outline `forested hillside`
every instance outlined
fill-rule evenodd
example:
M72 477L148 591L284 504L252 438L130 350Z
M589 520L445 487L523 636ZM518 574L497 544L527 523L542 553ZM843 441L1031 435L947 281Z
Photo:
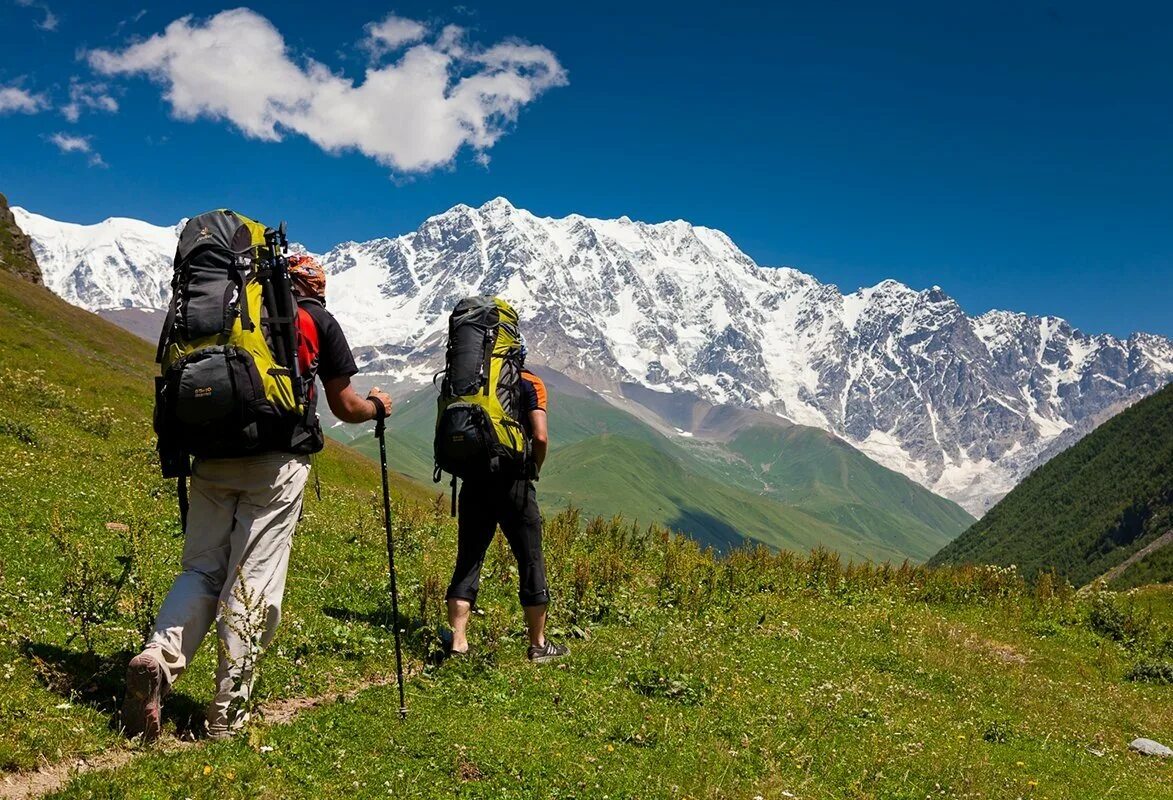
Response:
M1028 578L1050 569L1079 586L1105 573L1173 528L1173 384L1158 393L1132 406L1033 473L984 517L932 559L931 564L985 563L1017 566ZM1173 562L1167 548L1151 553L1120 577L1130 581L1129 574L1142 575L1146 582L1173 580Z

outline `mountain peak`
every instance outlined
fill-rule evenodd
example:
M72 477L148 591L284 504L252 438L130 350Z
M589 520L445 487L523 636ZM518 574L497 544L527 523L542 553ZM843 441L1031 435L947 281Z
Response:
M481 212L509 212L518 210L508 199L502 196L498 196L483 204L479 209Z
M128 307L164 308L169 297L173 257L179 230L174 226L158 226L133 218L111 217L95 224L81 224L60 222L15 206L12 211L18 225L32 239L32 249L41 268L45 285L67 301L93 310Z
M887 278L878 283L870 289L870 294L893 295L916 295L920 293L899 281L891 278Z

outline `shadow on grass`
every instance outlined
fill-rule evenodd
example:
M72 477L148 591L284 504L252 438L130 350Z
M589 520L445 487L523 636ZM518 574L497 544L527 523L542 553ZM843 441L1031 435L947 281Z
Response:
M443 637L452 635L445 628L436 623L427 623L418 616L409 616L401 610L400 622L403 633L402 642L406 653L429 663L442 660L442 651L446 649ZM335 606L324 606L321 611L328 617L345 622L358 622L374 627L379 627L391 634L393 627L392 615L389 609L379 608L373 611L362 612Z
M393 626L392 614L390 610L380 608L373 611L362 612L335 606L323 606L322 611L326 616L345 622L360 622L370 626L383 628L391 633ZM438 626L434 623L427 623L418 616L410 616L400 607L400 623L405 636L412 637L425 630L436 630Z
M381 627L390 630L392 626L392 615L389 609L380 608L373 611L358 611L346 608L334 606L324 606L321 611L328 617L346 622L360 622L375 627ZM406 623L405 627L411 624L413 620L402 620ZM407 615L401 615L401 619Z
M120 711L125 692L125 675L128 662L138 652L125 649L107 657L90 652L78 651L51 644L27 642L22 650L30 661L42 685L72 702L88 706L109 717L109 725L112 730L120 729ZM199 735L204 725L204 705L182 692L173 692L167 695L163 710L164 721L170 720L175 723L177 735Z
M668 522L668 527L673 530L679 530L688 534L698 541L703 546L711 546L719 552L727 552L743 545L749 541L745 534L727 522L707 512L680 504L680 510L677 516Z

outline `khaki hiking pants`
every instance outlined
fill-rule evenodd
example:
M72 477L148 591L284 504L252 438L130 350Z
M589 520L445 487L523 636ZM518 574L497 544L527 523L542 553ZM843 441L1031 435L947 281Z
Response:
M182 567L162 605L146 650L161 662L170 688L185 670L215 620L220 644L216 694L207 713L209 734L225 734L245 724L256 658L273 637L279 621L293 536L302 506L302 494L310 470L309 458L280 452L245 458L196 460L193 469Z

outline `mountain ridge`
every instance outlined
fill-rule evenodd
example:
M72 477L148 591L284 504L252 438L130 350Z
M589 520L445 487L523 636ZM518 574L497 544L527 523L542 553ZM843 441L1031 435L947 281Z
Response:
M1051 568L1078 587L1108 572L1173 529L1173 384L1116 416L1033 473L980 520L929 560L931 565L972 563L1016 565L1028 579ZM1151 576L1157 581L1173 580L1173 569Z
M938 286L918 291L891 279L847 294L791 267L760 267L720 231L680 220L653 224L620 219L538 217L499 197L477 208L462 204L431 217L407 235L339 244L321 256L331 278L331 308L347 328L362 368L421 384L440 366L447 311L459 296L476 293L502 294L519 307L534 353L551 367L600 391L615 391L628 382L660 393L687 392L713 403L755 408L836 434L878 461L979 514L1049 456L1057 443L1075 441L1117 410L1173 380L1173 343L1159 335L1138 333L1126 338L1085 334L1059 318L993 310L971 318ZM160 302L170 277L169 252L140 255L141 236L120 252L59 248L75 231L55 232L51 221L21 210L51 265L46 283L79 305L135 307ZM172 228L155 227L158 238L174 235Z

